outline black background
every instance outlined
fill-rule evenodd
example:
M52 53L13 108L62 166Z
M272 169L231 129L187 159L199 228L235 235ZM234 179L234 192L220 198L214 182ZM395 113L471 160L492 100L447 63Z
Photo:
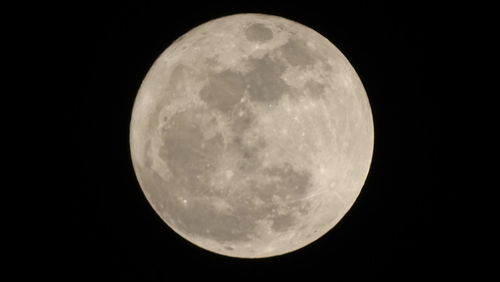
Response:
M163 281L197 277L231 280L254 277L261 279L269 277L292 279L303 273L307 279L325 277L333 279L349 278L409 277L431 275L434 263L433 234L433 197L440 181L435 171L436 147L438 139L438 101L428 89L428 78L425 71L429 43L426 36L426 11L432 7L364 3L340 4L333 1L292 3L288 1L259 3L252 1L244 3L207 1L203 4L189 1L180 4L166 1L146 4L138 1L112 5L76 5L68 9L67 15L75 25L71 31L75 40L69 44L69 51L78 54L72 61L78 68L78 94L74 102L78 125L73 135L78 145L80 161L78 196L73 198L71 226L76 236L68 245L71 256L68 270L80 277L106 278L114 280ZM172 231L151 208L137 183L130 158L128 132L133 103L141 82L155 59L177 38L192 28L217 17L243 12L254 12L278 15L304 24L316 30L335 44L350 61L362 80L371 103L375 125L375 148L371 169L362 192L353 207L337 226L317 241L293 253L271 258L254 260L230 258L206 251L191 244Z

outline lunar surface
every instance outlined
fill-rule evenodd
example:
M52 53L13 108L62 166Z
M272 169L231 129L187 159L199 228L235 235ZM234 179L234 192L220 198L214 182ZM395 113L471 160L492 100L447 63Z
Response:
M343 54L322 35L303 25L280 17L260 14L239 14L213 20L194 28L170 45L155 62L142 83L134 105L130 130L130 142L133 165L141 187L151 205L168 226L187 240L207 250L232 257L253 258L276 256L296 250L314 241L333 228L352 206L361 190L370 167L374 141L373 121L369 101L358 75Z

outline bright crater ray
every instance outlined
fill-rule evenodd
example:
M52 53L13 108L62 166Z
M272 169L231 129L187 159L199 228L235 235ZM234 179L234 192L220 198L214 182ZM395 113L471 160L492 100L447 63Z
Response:
M223 255L251 258L274 256L294 251L312 242L334 227L350 208L359 194L369 170L373 148L373 122L368 99L359 77L347 60L333 44L313 30L295 22L280 17L257 14L239 14L210 21L188 32L172 44L156 61L145 78L135 101L130 130L130 141L133 164L140 184L148 200L159 215L174 231L198 246Z

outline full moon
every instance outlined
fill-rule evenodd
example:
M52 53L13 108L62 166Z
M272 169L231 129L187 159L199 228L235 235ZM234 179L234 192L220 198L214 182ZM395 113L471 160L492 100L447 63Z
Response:
M172 43L157 59L145 77L134 103L130 128L130 142L132 161L139 183L150 204L167 225L185 239L204 249L230 257L259 258L280 255L297 250L316 240L334 227L353 205L363 186L371 163L374 141L373 119L368 98L358 75L343 54L327 39L315 31L301 24L281 17L261 14L238 14L209 21L191 30Z

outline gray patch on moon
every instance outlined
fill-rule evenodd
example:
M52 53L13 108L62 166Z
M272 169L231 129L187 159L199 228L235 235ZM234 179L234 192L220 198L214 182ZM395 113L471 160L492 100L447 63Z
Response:
M265 56L261 59L254 59L250 60L250 63L253 67L252 71L245 75L245 79L249 86L249 94L252 100L263 103L276 103L284 94L289 88L289 87L281 77L286 69L285 65L272 59L268 56Z
M201 90L199 94L201 99L210 107L213 107L223 112L230 111L241 99L247 91L251 100L261 103L270 104L276 104L288 89L290 88L281 77L286 69L284 63L274 60L267 55L260 59L248 59L243 63L250 64L251 70L247 73L242 73L229 69L223 71L218 73L210 74L208 82Z
M273 34L272 31L263 24L259 23L255 23L248 27L245 31L245 35L248 40L254 42L265 42L273 38Z
M323 96L323 93L325 89L325 85L318 82L314 80L309 80L305 85L306 91L307 89L309 93L312 98L321 97Z
M265 219L272 221L272 230L276 232L284 232L293 227L296 223L296 216L293 214L295 211L304 212L303 209L299 211L299 206L288 207L286 203L297 201L306 195L312 186L310 173L306 171L299 171L295 169L288 163L283 166L274 166L270 168L259 168L249 182L244 186L236 197L236 202L240 212L244 214L248 214L248 218L253 219L255 226L258 221ZM282 203L286 208L279 208ZM261 234L254 234L255 237Z
M268 104L276 104L287 91L293 92L289 85L282 79L282 75L287 69L286 62L293 66L299 66L303 67L315 64L321 56L319 54L315 55L313 53L304 42L296 40L290 39L287 43L259 59L254 58L242 61L242 64L246 64L250 66L251 70L247 73L242 73L229 69L223 71L209 76L209 82L200 92L201 99L210 106L224 112L231 110L233 106L240 102L246 91L252 101ZM306 87L313 93L323 92L322 85L312 80ZM254 24L250 28L260 29L265 27ZM273 54L276 59L273 59L269 54Z
M220 213L209 200L212 193L209 185L216 169L217 160L223 152L223 142L220 135L205 141L203 137L203 130L199 126L200 121L195 118L194 110L177 113L169 120L162 133L164 145L160 149L160 158L164 160L172 172L172 176L164 186L165 191L176 191L174 195L168 195L168 202L164 205L170 216L174 221L177 228L189 234L198 235L223 241L237 241L246 240L248 235L253 229L255 224L251 217L246 217L238 211L237 215ZM183 200L171 201L181 195Z
M236 164L238 164L238 168L241 172L248 173L254 173L259 168L261 164L259 158L259 152L265 149L267 145L264 139L260 137L258 139L254 144L246 144L244 139L246 137L237 137L235 141L237 145L238 149L238 153L240 156L240 161Z
M174 178L180 179L181 182L186 184L186 189L193 190L192 192L196 192L196 190L203 190L202 184L205 177L211 173L218 157L221 153L223 149L223 141L220 133L208 140L204 140L203 130L199 128L200 121L196 120L196 116L192 111L188 110L183 112L179 112L173 115L162 130L162 136L163 144L160 148L159 155L165 162L170 169Z
M237 136L237 137L241 135L248 129L252 126L255 120L255 113L248 108L248 106L243 106L246 104L241 104L240 108L236 108L231 120L232 120L231 125L231 129L235 136Z
M177 64L174 68L171 73L168 82L168 84L166 84L167 90L168 92L174 94L172 95L179 94L179 92L183 92L183 87L189 77L188 71L189 73L189 71L187 67L181 64Z
M295 224L296 220L294 216L290 214L285 214L287 215L278 215L271 217L272 219L272 223L271 227L274 231L279 232L284 232L290 229Z
M275 166L264 169L265 175L268 179L264 185L264 189L261 189L259 194L264 201L268 201L275 196L282 198L297 199L307 195L307 189L311 184L311 174L306 171L297 171L290 163L286 163L282 166Z
M290 39L288 42L279 48L279 51L281 51L282 55L288 63L293 66L304 66L311 65L315 64L318 58L313 55L315 53L306 45L305 41L301 41L293 39Z
M225 214L218 212L208 200L201 200L188 202L187 207L182 207L176 211L176 215L179 220L178 225L181 230L191 235L214 239L221 243L240 241L248 241L249 237L256 225L255 219L252 214L246 214L239 208L235 209L233 214Z
M256 230L259 220L267 219L272 221L271 229L276 232L285 232L293 227L297 222L292 207L286 212L276 213L277 206L273 201L276 197L283 199L289 194L289 190L297 189L301 191L307 190L310 185L307 181L290 184L297 178L307 178L307 173L299 172L290 172L289 168L276 167L264 173L263 177L271 176L275 179L273 183L261 183L249 182L240 193L226 199L229 205L234 208L231 213L223 213L215 209L208 196L207 190L203 193L183 195L187 200L185 204L181 201L174 200L191 188L186 185L192 185L174 177L166 182L160 176L147 177L146 185L152 188L150 198L156 206L163 206L163 216L168 219L170 223L174 222L174 227L185 233L195 237L200 236L213 239L222 244L240 242L247 242L261 235ZM255 190L270 190L259 197L263 204L258 204L251 199L256 195ZM298 189L297 185L304 185ZM175 187L178 189L172 189L168 187ZM205 195L200 197L195 195Z
M200 98L211 107L213 107L223 112L225 112L229 110L240 101L243 96L245 89L245 83L241 75L233 71L227 70L209 76L209 82L200 92Z
M175 99L179 97L186 96L185 87L186 84L189 83L188 78L193 76L189 68L181 64L177 64L171 71L168 77L167 83L160 84L160 88L157 90L162 94L158 96L158 100L153 107L154 108L148 110L148 115L152 118L147 118L148 122L146 127L148 131L147 135L152 134L158 128L159 124L159 119L157 118L159 114L167 103L167 102ZM144 154L147 155L151 148L151 140L149 140L144 149ZM161 79L158 77L154 77L154 79Z
M163 208L166 212L166 216L175 222L175 227L190 235L213 239L220 243L250 241L252 236L260 236L255 232L259 220L267 219L272 221L271 227L274 232L284 232L293 227L296 222L293 208L278 213L276 199L282 202L295 201L306 195L311 186L311 174L306 171L298 171L290 164L263 168L257 156L258 151L265 149L266 145L262 140L251 146L233 143L241 157L237 157L248 169L234 168L235 178L240 179L247 175L253 175L250 181L242 183L240 187L228 187L232 189L236 189L240 192L224 198L225 204L231 208L231 212L225 212L216 208L210 197L216 194L210 186L218 166L217 159L220 155L230 153L223 150L223 142L219 135L205 141L203 130L199 125L201 121L197 118L196 109L175 113L167 122L162 131L163 145L160 149L160 155L172 172L172 177L166 181L159 177L147 177L157 183L149 184L161 190L158 195L169 190L169 194L161 197L153 196L153 199L161 199ZM187 199L185 201L172 199Z

